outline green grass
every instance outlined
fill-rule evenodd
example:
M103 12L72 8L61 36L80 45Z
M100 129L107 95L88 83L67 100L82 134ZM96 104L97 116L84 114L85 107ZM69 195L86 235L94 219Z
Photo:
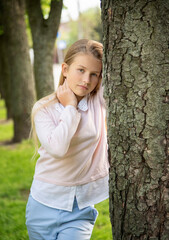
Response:
M0 100L0 119L5 119L6 117L6 110L4 105L4 101Z
M11 140L13 135L13 125L12 121L5 121L6 112L3 101L1 99L0 104L0 166L1 164L0 171L0 240L29 240L28 236L27 231L25 224L25 209L30 187L34 172L35 162L30 160L34 152L34 147L31 141L24 141L19 144L9 144L7 145L3 143ZM99 212L99 215L96 222L93 232L91 240L111 240L112 238L110 221L109 220L109 213L108 200L103 202L96 205L95 206Z
M108 204L109 206L108 200L106 200L100 203L95 205L95 208L99 211L99 215L96 221L92 235L91 240L112 240L111 223L110 225L109 214L109 209Z
M4 101L1 100L0 103L0 142L3 141L10 141L12 139L13 135L13 124L12 120L7 121L6 118L6 110L4 105Z

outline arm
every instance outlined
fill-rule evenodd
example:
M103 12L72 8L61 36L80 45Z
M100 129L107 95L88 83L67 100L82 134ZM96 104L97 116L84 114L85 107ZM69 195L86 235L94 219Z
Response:
M48 153L57 158L59 157L63 157L67 152L72 138L76 131L80 121L81 115L76 109L77 105L77 99L76 97L69 87L66 81L65 81L63 85L58 87L57 93L57 97L61 104L65 107L60 116L59 117L57 127L56 125L52 119L51 114L49 114L48 110L44 108L40 111L39 111L35 117L35 126L38 138L41 143L41 145L45 148Z
M75 133L78 127L81 118L81 114L78 112L76 108L70 105L67 105L64 109L59 117L58 122L58 124L56 125L46 109L44 108L38 111L35 117L35 126L37 135L41 144L49 154L56 158L62 157L67 153L71 140Z

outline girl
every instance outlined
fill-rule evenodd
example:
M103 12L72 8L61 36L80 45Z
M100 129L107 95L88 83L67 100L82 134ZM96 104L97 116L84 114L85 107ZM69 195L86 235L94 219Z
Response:
M101 83L102 77L102 55L103 49L101 43L91 40L82 39L76 42L71 46L66 55L63 63L59 86L55 93L40 100L35 104L32 113L33 125L41 145L39 151L40 156L36 164L35 172L30 194L27 205L26 212L26 223L30 240L89 240L91 236L94 224L98 213L93 205L108 198L108 169L106 133L105 122L105 107L104 103Z

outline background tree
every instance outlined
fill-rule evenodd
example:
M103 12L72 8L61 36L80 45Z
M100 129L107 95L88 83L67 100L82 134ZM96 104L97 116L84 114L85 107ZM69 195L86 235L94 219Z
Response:
M32 71L29 54L29 50L28 46L24 16L25 12L25 8L24 1L16 0L7 0L9 1L2 0L1 4L3 15L3 22L5 41L5 54L7 55L8 67L9 69L11 101L12 116L14 121L14 142L21 141L23 139L28 138L30 130L30 114L33 103L35 97L33 76Z
M168 182L169 178L167 138L169 133L168 128L169 117L168 106L169 100L168 96L169 84L169 54L168 50L169 34L169 0L157 0L153 1L145 0L109 0L111 1L102 0L103 41L104 45L104 77L105 93L108 109L108 133L109 149L110 171L110 213L113 235L114 240L158 239L165 240L169 239L169 193Z
M33 40L34 58L34 71L36 87L37 97L38 99L43 97L48 94L52 93L54 90L53 67L53 51L57 33L60 21L61 13L63 2L62 0L51 0L51 4L50 11L48 18L45 18L42 13L41 2L40 0L26 0L27 4L27 8L32 35Z
M5 105L7 110L7 119L12 118L11 99L11 94L10 77L10 69L8 64L8 60L6 52L7 51L6 46L5 36L3 22L2 2L0 2L0 89L1 99L2 97L5 101Z

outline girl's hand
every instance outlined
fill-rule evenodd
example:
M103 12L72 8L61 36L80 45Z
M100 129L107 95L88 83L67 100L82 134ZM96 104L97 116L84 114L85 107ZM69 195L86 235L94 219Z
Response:
M59 86L57 90L57 97L60 103L64 106L71 105L75 107L76 109L77 107L77 99L75 95L71 89L70 89L66 80L65 81L63 84L64 85Z

